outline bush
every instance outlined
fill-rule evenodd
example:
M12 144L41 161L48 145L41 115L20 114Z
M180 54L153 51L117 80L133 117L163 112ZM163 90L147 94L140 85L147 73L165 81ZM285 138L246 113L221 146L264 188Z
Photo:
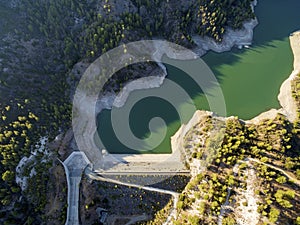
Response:
M280 212L280 210L273 208L272 207L269 213L269 221L273 223L275 223L278 219Z
M277 182L281 184L286 183L287 179L286 181L286 177L282 176L279 176L276 180Z
M227 216L229 217L223 218L222 223L222 225L235 225L236 224L236 220L231 216Z

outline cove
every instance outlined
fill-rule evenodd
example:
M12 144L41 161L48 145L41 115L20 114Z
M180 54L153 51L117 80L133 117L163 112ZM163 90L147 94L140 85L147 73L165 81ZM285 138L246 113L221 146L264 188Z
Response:
M243 119L250 119L268 109L280 107L277 98L280 86L285 79L289 76L292 70L293 57L288 38L289 34L296 30L300 29L300 13L299 15L300 3L298 0L261 0L255 8L255 12L260 24L254 29L254 35L253 44L250 49L233 49L231 52L219 53L210 52L202 58L212 70L220 83L225 98L227 114L221 116L229 116L233 115L238 116ZM144 151L149 144L145 141L143 145L139 146L140 151L135 151L124 146L114 134L111 124L111 117L110 110L104 110L97 116L98 126L98 133L104 145L98 147L107 149L111 153L125 154L136 153L171 153L170 138L181 126L178 115L173 107L162 99L149 97L141 100L133 107L129 117L129 121L133 134L140 138L144 138L149 136L149 131L148 124L152 117L160 117L164 119L167 125L167 133L162 143L156 148L151 151ZM168 79L175 81L188 92L198 109L210 110L205 97L202 93L201 89L180 70L171 66L166 65L168 72ZM162 133L162 129L158 126L155 130L158 138ZM146 92L150 90L133 91L129 98L133 95L139 95L139 92ZM188 116L193 112L187 112ZM164 88L163 84L160 88Z

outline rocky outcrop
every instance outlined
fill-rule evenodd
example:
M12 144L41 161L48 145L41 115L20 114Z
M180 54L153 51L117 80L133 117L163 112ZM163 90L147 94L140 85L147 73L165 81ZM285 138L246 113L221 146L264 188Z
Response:
M122 107L125 103L127 99L132 91L137 90L153 88L159 87L162 85L164 78L166 74L160 74L161 72L160 70L156 70L157 74L153 75L151 75L148 77L144 77L133 81L128 83L122 90L115 98L113 104L114 106L118 107Z
M209 116L213 116L213 113L208 111L203 111L197 110L194 114L193 116L187 124L183 124L175 134L171 138L171 142L172 152L180 152L182 155L182 160L184 160L187 162L188 158L190 158L186 155L185 146L185 138L188 132L192 129L199 123ZM192 176L196 176L198 174L203 170L201 160L194 159L192 162L189 162L190 170Z
M277 115L279 113L284 114L284 111L282 109L276 110L278 109L269 109L271 110L262 113L250 120L245 121L246 123L253 124L258 124L262 121L266 119L274 119Z
M197 44L197 48L193 49L197 54L201 56L205 54L207 51L211 50L220 53L220 52L229 51L233 48L232 47L236 46L240 48L244 46L248 46L252 44L253 34L253 30L254 28L258 23L257 19L244 23L243 28L240 30L234 30L230 28L227 28L227 30L225 34L221 43L215 42L214 39L207 37L193 36L193 41Z
M289 120L289 121L293 122L296 120L297 116L297 107L294 99L292 95L292 88L291 83L295 77L300 72L296 71L293 71L293 72L288 79L284 81L280 89L280 94L279 92L278 98L279 102L282 107L281 111Z

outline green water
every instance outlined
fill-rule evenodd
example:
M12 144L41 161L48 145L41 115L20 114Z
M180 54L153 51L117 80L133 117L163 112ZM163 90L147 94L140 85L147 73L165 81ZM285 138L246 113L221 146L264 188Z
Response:
M236 115L243 119L249 119L271 108L278 108L279 104L277 98L280 86L284 80L288 77L292 70L293 56L290 48L288 36L292 32L300 29L300 1L296 0L261 0L255 10L260 24L255 28L253 44L250 49L245 49L241 50L235 49L230 52L222 53L221 54L210 52L203 57L204 61L209 65L220 83L225 98L227 115ZM164 119L168 128L166 137L161 144L150 152L146 152L142 151L141 153L171 153L170 138L177 130L180 126L179 117L174 108L169 104L157 98L147 98L137 103L132 109L130 116L129 123L134 134L141 139L149 136L148 124L151 118L158 116ZM98 117L98 133L106 149L112 153L139 153L122 145L115 136L111 126L110 117L111 115L109 110L105 110ZM171 66L166 65L168 69L168 78L176 82L189 93L198 109L209 109L206 100L198 86L181 71ZM144 150L150 143L144 142L144 144L139 146L140 150ZM162 133L162 129L156 127L157 137ZM149 90L137 91L131 95L138 95ZM191 112L186 112L189 117ZM165 88L164 85L160 88Z

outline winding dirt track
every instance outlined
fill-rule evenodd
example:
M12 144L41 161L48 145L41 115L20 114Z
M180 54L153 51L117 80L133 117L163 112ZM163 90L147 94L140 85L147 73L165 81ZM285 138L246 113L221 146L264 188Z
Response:
M256 159L250 158L248 158L248 160L258 163L265 165L269 167L282 173L286 176L294 183L300 187L300 181L293 176L291 175L287 172L280 168L275 166L268 163L265 163L260 161Z

